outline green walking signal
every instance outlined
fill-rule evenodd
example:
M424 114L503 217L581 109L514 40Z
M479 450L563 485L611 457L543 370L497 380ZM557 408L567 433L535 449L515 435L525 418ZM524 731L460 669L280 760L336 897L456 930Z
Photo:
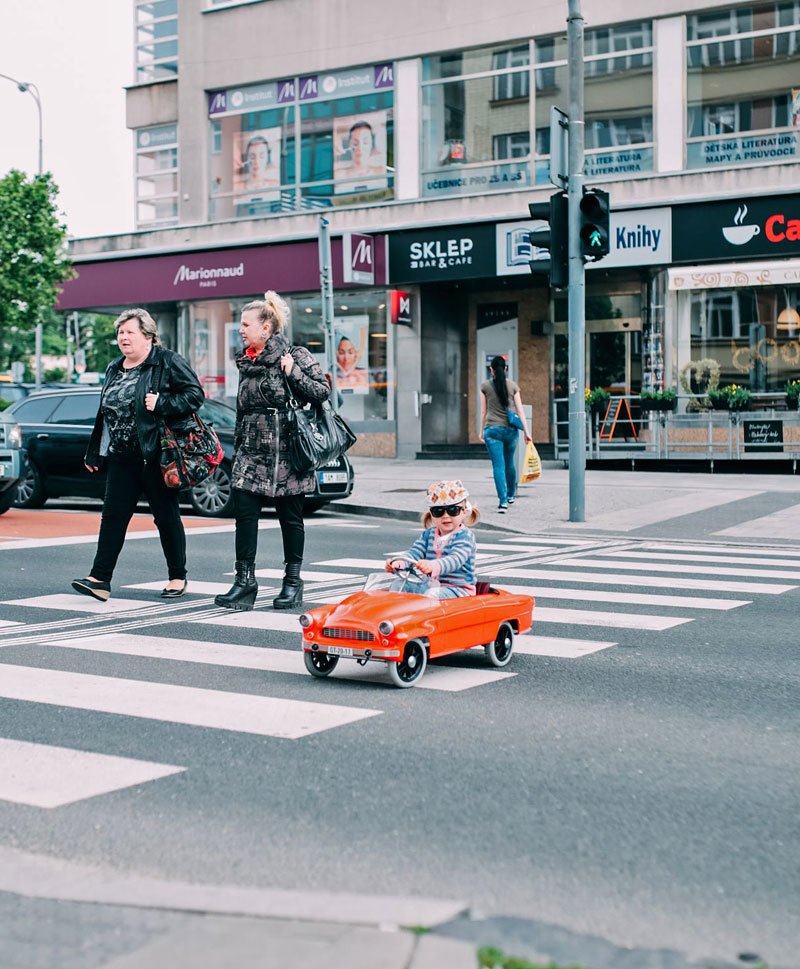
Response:
M602 190L584 188L582 198L580 202L580 222L579 235L581 247L581 254L586 261L597 261L608 255L610 247L610 210L608 193Z

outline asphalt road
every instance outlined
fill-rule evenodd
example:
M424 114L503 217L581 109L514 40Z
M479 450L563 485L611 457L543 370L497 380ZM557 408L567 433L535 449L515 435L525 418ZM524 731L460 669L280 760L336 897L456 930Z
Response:
M499 582L509 567L538 576L503 578L502 585L539 589L537 635L563 641L571 655L516 654L504 677L490 682L483 654L471 652L435 665L466 671L467 688L432 688L396 690L385 675L315 681L298 666L292 673L225 664L206 643L298 651L299 634L237 626L202 593L165 605L154 592L129 587L165 579L159 544L153 537L130 541L123 552L111 603L136 599L153 604L109 616L68 611L50 595L71 594L69 579L88 572L94 546L87 543L0 550L3 588L0 619L21 624L0 628L0 698L0 738L171 765L181 771L48 809L0 799L0 845L159 877L211 883L463 899L477 912L548 922L626 946L679 949L692 956L735 960L741 952L756 952L774 965L797 965L798 831L797 611L800 593L800 555L712 551L681 542L672 550L631 538L520 540L481 530L482 572ZM138 684L163 684L236 694L242 710L252 697L304 701L352 711L348 720L296 740L172 722L167 698L162 715L133 716L59 704L60 680L40 682L38 670L107 678L112 692L132 697ZM315 571L359 577L369 568L332 563L342 559L373 560L409 546L418 530L407 523L319 514L308 527L306 566ZM228 582L234 550L231 532L213 532L189 537L190 582ZM263 530L258 568L281 568L279 531ZM358 579L310 581L311 605L356 586ZM265 579L259 610L268 613L273 580ZM9 699L8 679L21 683L27 699ZM714 583L757 583L758 588L719 590ZM125 634L117 653L108 652L109 634ZM77 636L96 638L79 649L62 643ZM692 605L646 597L691 596ZM153 654L165 641L179 658Z

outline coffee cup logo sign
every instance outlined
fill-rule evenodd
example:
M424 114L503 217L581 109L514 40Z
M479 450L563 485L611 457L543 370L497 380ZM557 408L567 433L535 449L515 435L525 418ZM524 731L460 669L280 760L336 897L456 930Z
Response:
M723 226L722 231L725 238L730 244L738 246L748 243L752 238L760 233L760 227L756 224L745 224L745 219L748 212L748 208L746 204L739 207L733 220L733 225Z

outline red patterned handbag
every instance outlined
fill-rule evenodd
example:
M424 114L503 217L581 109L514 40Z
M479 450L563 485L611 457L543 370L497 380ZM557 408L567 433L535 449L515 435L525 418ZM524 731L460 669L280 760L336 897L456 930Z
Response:
M223 460L224 453L216 432L210 427L196 414L192 414L181 429L176 430L161 421L160 432L160 442L161 446L160 465L165 485L169 488L177 489L190 488L206 479Z

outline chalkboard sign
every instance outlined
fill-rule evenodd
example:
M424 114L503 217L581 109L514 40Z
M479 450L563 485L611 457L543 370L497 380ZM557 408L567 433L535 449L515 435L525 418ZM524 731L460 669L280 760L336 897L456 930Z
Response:
M748 420L743 422L745 452L757 453L768 452L783 452L783 422L779 420Z

